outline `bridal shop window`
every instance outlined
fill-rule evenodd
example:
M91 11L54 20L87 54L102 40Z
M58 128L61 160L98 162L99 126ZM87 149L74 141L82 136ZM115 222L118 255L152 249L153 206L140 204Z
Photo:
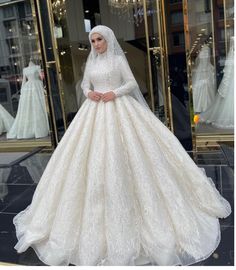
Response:
M0 6L0 100L0 144L6 142L20 143L29 141L39 142L51 143L48 113L47 90L45 86L44 73L38 33L34 16L31 7L31 1L1 1Z
M189 89L191 96L191 118L194 131L196 136L221 136L233 134L234 120L234 99L233 95L234 83L233 69L234 41L233 33L234 25L234 1L228 0L227 1L221 0L216 1L210 0L184 0L185 20L184 19L185 32L185 38Z

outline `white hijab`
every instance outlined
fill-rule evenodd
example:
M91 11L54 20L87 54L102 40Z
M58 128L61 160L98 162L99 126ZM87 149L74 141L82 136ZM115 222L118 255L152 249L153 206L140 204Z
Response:
M91 38L92 34L97 33L103 36L107 43L107 47L106 56L109 64L111 68L113 68L115 64L113 60L114 60L116 55L120 56L124 58L127 65L129 65L125 55L118 42L115 36L113 31L108 27L103 25L97 25L99 26L95 26L90 32L89 35L89 39L91 46L91 51L88 57L86 65L88 68L90 65L94 65L96 58L98 54L92 45ZM136 99L139 103L150 110L150 109L139 88L140 87L137 87L130 92L129 91L129 95Z

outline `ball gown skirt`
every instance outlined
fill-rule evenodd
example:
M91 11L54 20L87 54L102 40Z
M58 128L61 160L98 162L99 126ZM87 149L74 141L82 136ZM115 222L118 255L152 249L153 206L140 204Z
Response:
M16 138L16 139L39 138L48 136L49 130L48 116L47 115L43 84L41 80L37 79L31 79L25 83L21 89L21 93L18 108L16 117L14 122L10 130L7 134L7 139L12 139Z
M212 125L218 128L230 129L234 129L234 68L233 64L234 55L232 50L229 56L230 59L227 61L232 61L232 65L226 66L224 75L218 89L218 92L214 101L207 111L200 114L200 122L204 122Z
M200 114L200 122L204 122L218 128L229 129L233 129L234 127L234 84L232 83L229 87L228 89L230 93L225 96L227 97L222 97L218 92L215 99L215 100L211 107L205 112Z
M195 83L193 85L193 102L194 112L203 112L207 110L213 102L215 97L215 90L214 77L214 73L209 72L203 77L207 76L207 78L203 79L197 78Z
M34 194L30 205L14 217L14 223L18 240L15 248L19 253L27 250L31 246L41 260L48 265L135 265L146 263L161 265L189 265L205 259L217 248L220 240L220 227L218 218L225 218L232 212L229 203L219 194L213 183L188 155L178 140L153 113L142 106L132 96L124 95L109 102L85 100L50 159Z
M0 104L0 135L5 132L9 131L14 121L14 119L8 111Z

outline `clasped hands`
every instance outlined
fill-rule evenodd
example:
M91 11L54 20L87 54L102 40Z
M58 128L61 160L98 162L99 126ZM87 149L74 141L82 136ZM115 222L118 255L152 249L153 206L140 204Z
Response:
M88 96L91 100L95 101L99 102L98 101L102 100L103 102L107 102L115 99L116 97L115 93L112 91L111 91L104 93L94 91L90 91L88 94Z

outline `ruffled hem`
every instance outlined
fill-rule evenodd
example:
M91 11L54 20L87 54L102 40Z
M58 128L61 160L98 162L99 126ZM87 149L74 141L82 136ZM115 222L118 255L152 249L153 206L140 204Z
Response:
M132 97L122 96L113 102L97 103L86 100L70 125L47 165L34 194L31 205L14 217L13 222L15 224L18 241L14 248L21 254L31 245L41 261L48 265L128 265L145 264L149 261L151 265L190 265L206 259L213 253L220 241L220 228L218 218L224 218L230 214L232 208L216 189L214 184L189 156L175 136L150 112L146 110ZM141 255L146 262L140 262Z
M46 265L55 266L58 264L51 264L45 257L41 255L41 253L38 249L36 243L24 243L24 237L20 237L18 231L19 227L17 223L17 221L13 222L16 227L16 235L19 242L17 243L18 249L14 247L17 251L22 247L19 247L25 245L29 246L34 250L40 261L41 261ZM128 266L141 266L148 265L157 266L155 265L161 266L165 266L163 265L159 265L155 263L155 260L150 257L145 253L141 251L138 255L131 258L129 263ZM185 264L181 263L181 259L180 261L172 264L168 264L168 266L187 266L199 263L200 262L205 260L211 256L215 251L219 245L221 238L220 225L218 222L218 236L214 247L208 254L203 257L199 258L197 258ZM98 260L97 264L93 266L111 266L109 263L109 259L106 254L104 257ZM75 259L68 260L68 264L61 264L65 266L70 264L75 265L79 265L73 262L77 260ZM58 247L57 249L59 250L62 248ZM46 251L47 256L49 255ZM88 265L88 266L92 266L92 265Z

